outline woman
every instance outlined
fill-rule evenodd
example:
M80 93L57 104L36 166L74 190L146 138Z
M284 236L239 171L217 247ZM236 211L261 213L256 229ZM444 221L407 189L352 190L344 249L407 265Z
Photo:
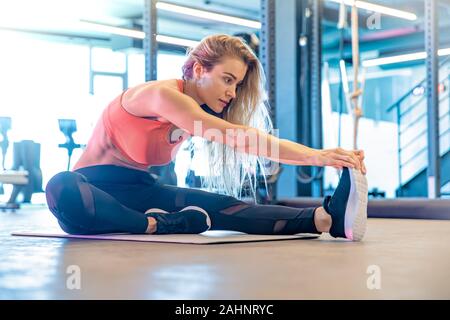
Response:
M199 233L209 230L232 230L255 234L285 234L329 232L332 236L360 240L365 230L367 199L367 184L361 172L365 173L363 151L346 151L341 149L317 150L286 140L280 139L270 134L272 127L268 111L264 103L264 75L257 57L240 38L224 35L214 35L205 38L189 55L183 67L183 80L152 81L128 89L110 103L103 113L84 152L72 171L59 173L50 180L46 188L47 203L63 230L72 234L91 234L121 232L158 234L177 233ZM334 197L325 197L323 207L302 209L282 206L249 204L237 199L245 181L255 181L256 172L264 173L263 158L282 163L300 165L331 166L344 170ZM215 193L194 189L174 187L157 182L147 172L149 166L166 164L173 159L182 142L191 136L204 137L211 175L205 181L206 186L219 192Z

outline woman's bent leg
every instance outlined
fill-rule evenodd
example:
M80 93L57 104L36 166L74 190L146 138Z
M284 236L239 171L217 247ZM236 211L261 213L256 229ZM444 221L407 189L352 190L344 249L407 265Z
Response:
M64 231L75 234L93 234L118 232L145 233L148 226L148 221L146 216L141 212L126 207L110 195L89 183L85 177L79 173L66 171L55 175L48 183L46 187L46 196L48 205L51 212L55 215Z

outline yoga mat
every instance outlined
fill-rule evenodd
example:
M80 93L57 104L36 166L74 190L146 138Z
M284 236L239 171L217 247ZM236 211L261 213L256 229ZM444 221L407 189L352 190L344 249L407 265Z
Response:
M201 234L181 234L159 235L133 234L111 234L89 235L71 235L61 231L52 231L51 233L41 232L32 232L24 231L22 232L12 232L13 237L14 236L48 237L78 239L101 240L130 241L147 242L177 243L186 244L213 244L232 243L245 242L268 241L290 240L303 239L314 239L319 237L319 235L306 233L293 235L253 235L232 231L208 231Z

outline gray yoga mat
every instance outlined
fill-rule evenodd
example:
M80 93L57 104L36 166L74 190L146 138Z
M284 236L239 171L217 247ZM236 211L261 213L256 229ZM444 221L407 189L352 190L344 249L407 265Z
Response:
M24 231L20 232L12 232L13 236L46 237L78 239L99 240L131 241L146 242L172 243L191 244L210 244L233 243L245 242L266 241L294 240L299 239L316 239L320 235L304 233L306 234L286 235L253 235L232 231L208 231L201 234L182 234L160 235L132 234L111 234L89 235L72 235L62 232L64 231L41 232L33 232Z

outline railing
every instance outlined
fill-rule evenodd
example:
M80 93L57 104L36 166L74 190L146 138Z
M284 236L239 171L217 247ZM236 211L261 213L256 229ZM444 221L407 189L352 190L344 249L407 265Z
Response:
M389 112L395 111L397 123L398 161L399 196L401 196L402 186L409 181L422 170L427 167L428 162L427 153L428 144L427 137L427 111L426 88L426 79L424 79L401 97L401 98L386 110ZM450 115L449 111L450 107L450 57L441 62L439 66L440 75L439 80L439 84L445 88L439 95L439 129L440 157L450 150Z

